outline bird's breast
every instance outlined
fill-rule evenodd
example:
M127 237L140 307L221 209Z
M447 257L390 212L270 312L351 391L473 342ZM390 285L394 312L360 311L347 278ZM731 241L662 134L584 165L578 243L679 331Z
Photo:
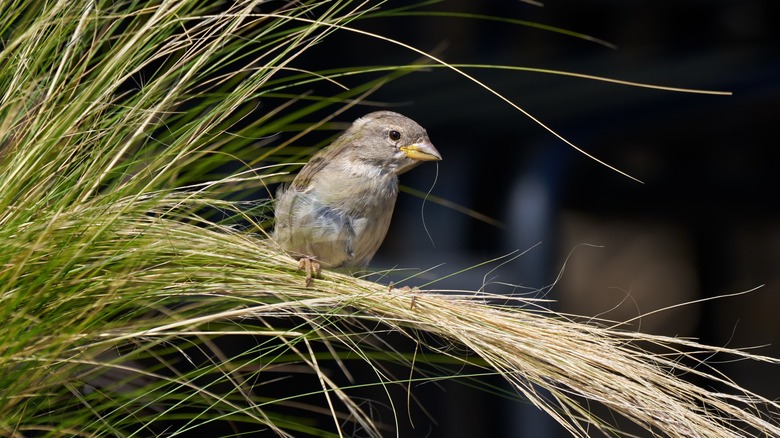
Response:
M338 172L338 177L324 178L315 185L316 196L322 203L347 212L359 214L364 213L368 214L373 211L392 208L398 195L398 180L394 174L381 171L372 166L353 166L345 171Z

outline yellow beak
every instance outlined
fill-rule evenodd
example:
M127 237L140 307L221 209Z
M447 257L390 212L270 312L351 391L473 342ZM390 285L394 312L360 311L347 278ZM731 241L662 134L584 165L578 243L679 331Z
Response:
M432 144L428 142L421 142L423 143L418 143L407 146L403 146L400 148L406 155L409 158L420 161L438 161L443 159L440 154Z

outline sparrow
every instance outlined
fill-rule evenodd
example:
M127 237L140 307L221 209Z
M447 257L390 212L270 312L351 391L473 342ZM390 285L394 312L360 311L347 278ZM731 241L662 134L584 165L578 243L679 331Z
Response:
M321 267L357 271L366 267L384 240L389 227L399 189L397 176L426 161L440 161L442 157L430 140L424 128L414 121L400 114L388 110L370 113L354 121L352 125L331 144L314 155L300 171L288 187L280 187L276 198L274 239L286 252L299 260L299 268L306 271L306 287L320 274Z

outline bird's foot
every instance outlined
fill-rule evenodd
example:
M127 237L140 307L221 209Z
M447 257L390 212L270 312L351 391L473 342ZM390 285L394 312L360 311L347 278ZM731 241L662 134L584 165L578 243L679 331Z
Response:
M313 258L309 257L304 257L299 260L299 265L297 269L302 270L306 273L305 286L309 287L314 277L315 278L320 278L321 270L321 266L319 262Z
M394 289L403 292L408 292L411 297L410 310L414 310L417 300L418 293L419 291L408 286L404 286L400 288L395 288L394 283L391 281L389 284L388 292L392 292Z

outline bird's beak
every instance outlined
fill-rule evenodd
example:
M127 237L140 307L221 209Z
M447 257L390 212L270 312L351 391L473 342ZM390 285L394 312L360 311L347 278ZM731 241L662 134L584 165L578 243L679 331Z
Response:
M403 146L399 149L404 152L408 158L420 161L438 161L443 159L440 154L436 149L428 140L423 142L417 143L407 146Z

